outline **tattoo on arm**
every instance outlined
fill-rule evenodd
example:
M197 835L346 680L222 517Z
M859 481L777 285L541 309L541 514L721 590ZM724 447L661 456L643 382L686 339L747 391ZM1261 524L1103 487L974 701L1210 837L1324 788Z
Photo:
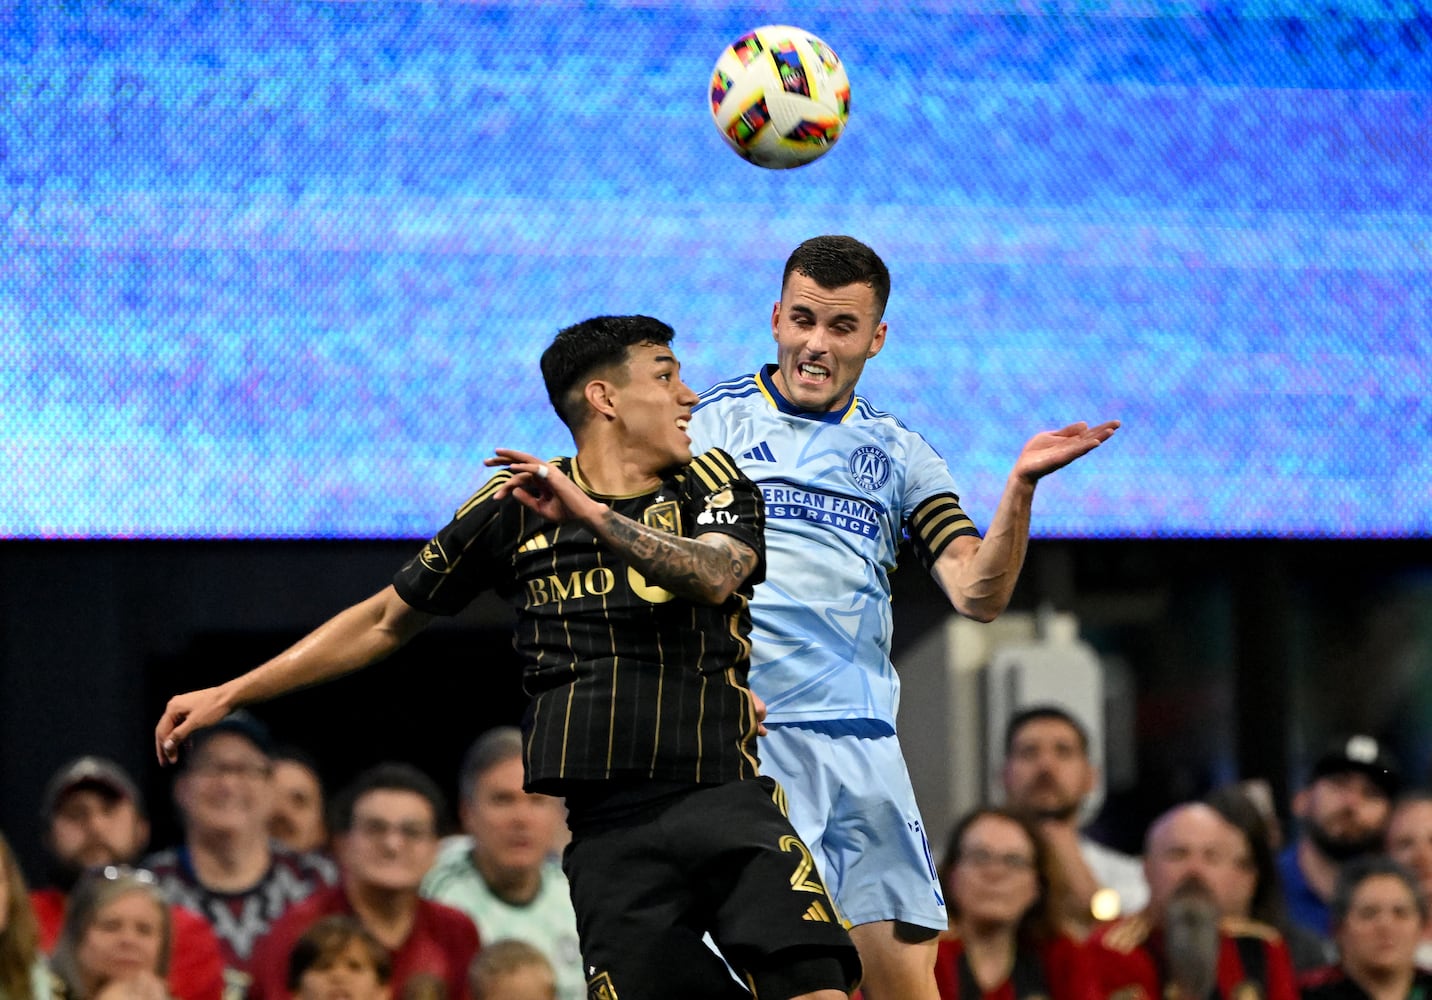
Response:
M719 603L736 590L757 566L756 553L747 545L730 536L711 532L699 539L688 538L650 527L609 509L598 525L598 534L652 583L689 598L708 603Z

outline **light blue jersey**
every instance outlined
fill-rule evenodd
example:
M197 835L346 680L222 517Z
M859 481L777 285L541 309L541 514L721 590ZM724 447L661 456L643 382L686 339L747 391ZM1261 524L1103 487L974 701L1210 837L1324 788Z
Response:
M955 536L979 533L961 509L946 463L923 438L857 395L844 410L817 414L797 409L774 388L770 366L761 372L720 383L703 394L689 429L696 454L716 446L735 457L743 472L760 486L765 501L767 573L751 604L753 622L750 685L768 704L767 723L846 723L845 728L877 734L894 732L900 684L890 659L892 622L889 578L901 540L908 533L922 562L928 566Z

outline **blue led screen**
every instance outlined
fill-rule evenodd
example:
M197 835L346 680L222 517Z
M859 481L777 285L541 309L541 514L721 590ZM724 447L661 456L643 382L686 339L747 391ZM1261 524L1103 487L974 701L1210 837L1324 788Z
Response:
M877 248L893 270L889 346L867 369L862 394L924 434L951 463L967 509L985 525L1019 446L1033 433L1080 419L1125 421L1112 443L1039 487L1036 536L1432 536L1432 12L1420 4L963 3L750 5L650 3L19 4L0 14L0 538L425 537L487 476L480 462L497 445L566 454L570 440L547 406L536 359L557 328L594 313L647 312L673 323L687 381L698 389L773 359L768 318L789 249L818 232L848 232ZM820 35L844 59L853 89L849 130L826 158L793 172L761 171L730 153L710 122L706 83L717 54L749 27L794 22Z

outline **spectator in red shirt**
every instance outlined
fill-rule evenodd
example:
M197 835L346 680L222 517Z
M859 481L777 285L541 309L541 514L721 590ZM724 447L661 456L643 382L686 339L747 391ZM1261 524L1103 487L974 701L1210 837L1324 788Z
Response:
M54 951L66 913L70 892L86 869L132 865L144 853L150 835L143 800L132 778L113 761L97 756L84 756L65 764L50 778L41 804L46 825L44 842L50 858L51 884L29 894L39 924L41 948L48 953ZM178 1000L220 1000L224 989L224 962L217 938L203 917L182 907L171 905L169 919L174 944L167 977L168 991Z
M1080 944L1061 927L1059 916L1063 885L1057 860L1032 819L1021 812L1000 808L979 808L966 815L951 833L941 873L952 928L940 941L935 970L941 1000L1094 1000L1091 971Z
M248 1000L281 1000L285 998L290 956L300 936L321 917L338 914L354 917L391 955L393 995L400 998L438 992L449 1000L468 1000L467 968L478 949L478 934L471 920L459 910L418 897L419 884L436 857L439 824L446 811L441 792L429 777L407 764L388 763L368 770L337 798L334 809L334 847L341 870L340 884L300 903L277 921L255 949Z
M1240 1000L1253 995L1265 1000L1297 1000L1298 994L1286 943L1274 928L1250 919L1220 916L1219 900L1228 896L1236 865L1235 830L1215 809L1203 803L1185 803L1166 812L1150 826L1145 842L1144 862L1151 898L1146 910L1098 928L1087 943L1100 996L1118 996L1123 1000Z

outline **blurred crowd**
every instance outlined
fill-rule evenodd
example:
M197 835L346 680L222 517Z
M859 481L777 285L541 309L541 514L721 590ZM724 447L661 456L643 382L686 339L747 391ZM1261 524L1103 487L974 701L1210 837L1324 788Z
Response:
M197 735L182 756L171 803L182 822L182 841L151 851L148 807L133 776L106 758L85 755L50 776L41 804L46 869L31 887L0 832L0 1000L584 1000L588 995L562 860L566 834L562 801L523 791L523 742L516 728L490 729L473 743L458 769L457 833L450 834L448 803L436 778L404 762L380 763L331 795L310 755L275 743L258 718L240 711ZM1372 735L1348 735L1327 746L1281 811L1260 782L1240 782L1169 809L1142 831L1142 856L1125 855L1090 838L1083 828L1098 781L1084 724L1061 706L1039 705L1019 710L1004 732L1001 784L993 799L958 819L936 859L950 917L935 969L942 998L1005 1000L1424 1000L1432 987L1432 790L1408 787L1390 750Z

